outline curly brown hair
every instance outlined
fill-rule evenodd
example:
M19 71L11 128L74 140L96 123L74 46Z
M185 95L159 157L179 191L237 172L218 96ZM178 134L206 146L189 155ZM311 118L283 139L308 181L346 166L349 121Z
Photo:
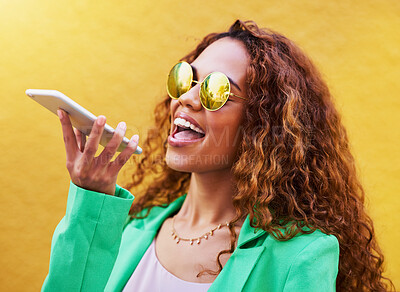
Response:
M282 35L268 29L261 29L254 22L237 20L226 32L208 34L194 50L182 59L190 63L208 46L216 40L227 37L241 41L245 46L250 57L250 64L247 70L248 101L246 101L243 129L243 139L240 146L237 159L232 168L236 185L233 201L237 216L231 223L231 248L220 252L217 257L219 268L215 275L221 271L220 255L234 252L237 236L233 229L234 223L249 215L252 227L263 229L279 240L289 240L299 233L310 233L317 229L337 237L340 247L339 270L336 282L337 291L387 291L388 287L395 289L391 280L383 276L384 256L377 243L372 220L367 214L364 206L365 192L357 176L355 162L350 150L347 134L328 88L317 69L306 55L291 41ZM171 124L170 99L167 95L155 108L155 127L149 131L143 146L143 155L136 162L132 180L126 187L140 194L135 200L130 212L133 218L142 218L146 216L152 207L168 204L187 192L191 174L176 171L168 167L165 161L167 142ZM302 227L309 227L308 232Z

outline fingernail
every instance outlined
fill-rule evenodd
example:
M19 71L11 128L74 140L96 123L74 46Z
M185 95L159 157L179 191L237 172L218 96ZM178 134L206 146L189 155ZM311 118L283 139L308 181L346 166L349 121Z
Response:
M59 109L58 108L57 113L58 117L61 119L63 116L63 112Z
M103 126L105 124L106 118L103 116L99 116L97 119L97 121L98 125Z
M136 143L138 143L139 139L139 135L136 134L132 136L131 140L132 140Z
M124 122L120 122L117 127L123 130L127 129L126 128L126 123Z

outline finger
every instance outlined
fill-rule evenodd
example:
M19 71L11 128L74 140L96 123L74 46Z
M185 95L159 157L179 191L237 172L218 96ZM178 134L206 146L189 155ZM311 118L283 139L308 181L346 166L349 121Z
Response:
M98 160L100 164L105 165L109 163L109 162L115 154L118 148L122 141L126 131L126 126L125 122L120 122L116 128L114 132L113 136L104 149L100 155L99 154Z
M92 128L84 148L83 157L87 163L91 163L98 148L99 143L104 129L104 126L106 122L106 118L103 116L99 116L95 121Z
M138 135L133 135L130 141L126 147L116 158L110 165L110 171L114 174L118 173L123 166L135 152L138 145L139 137Z
M68 115L64 110L60 109L57 110L57 111L62 127L64 141L66 152L67 160L73 160L75 157L76 152L78 151L78 147L75 135L73 131L72 125L70 119Z
M86 135L85 135L79 130L75 128L74 127L74 132L76 136L77 144L80 151L83 152L84 150L85 145L86 141Z

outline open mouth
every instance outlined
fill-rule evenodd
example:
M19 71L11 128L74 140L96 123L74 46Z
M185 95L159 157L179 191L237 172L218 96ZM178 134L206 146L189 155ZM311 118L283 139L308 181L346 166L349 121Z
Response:
M173 134L172 135L173 138L181 140L191 140L200 139L204 137L206 135L203 133L198 132L194 130L192 130L192 129L177 125Z
M174 120L174 125L176 126L171 136L175 139L180 140L196 140L204 138L205 134L204 130L202 129L197 125L185 119L179 117Z

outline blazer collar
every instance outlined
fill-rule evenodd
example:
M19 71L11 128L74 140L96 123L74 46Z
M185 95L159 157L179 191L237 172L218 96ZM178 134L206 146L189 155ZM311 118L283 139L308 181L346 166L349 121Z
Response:
M250 218L248 214L241 228L239 235L237 248L234 251L225 265L221 272L210 287L209 292L228 291L243 291L244 287L250 276L252 271L259 260L265 249L264 240L260 241L248 248L246 248L246 244L263 236L267 237L269 235L263 230L259 229L257 230L250 226Z
M153 207L148 216L141 220L135 220L127 228L125 236L130 237L135 237L135 241L127 241L124 246L120 246L120 251L124 250L124 256L118 256L117 261L107 284L106 291L122 290L136 268L140 260L152 241L165 220L180 209L186 197L186 193L168 205L161 207ZM249 216L247 216L241 228L239 235L237 247L211 286L209 291L226 291L227 285L231 288L227 291L241 291L257 262L261 256L265 248L260 242L247 249L245 245L251 241L257 239L266 233L264 230L257 230L250 226Z
M261 244L265 241L263 241L258 243L250 248L246 248L246 244L263 236L267 237L266 231L259 229L257 230L250 225L250 218L248 214L240 230L237 247L225 265L221 272L210 287L208 291L242 291L243 288L256 264L265 250L265 246ZM151 241L165 220L180 209L186 197L186 194L177 199L166 207L154 207L148 216L143 220L137 220L143 222L143 228L147 231L149 231L149 242Z
M242 226L239 234L238 243L238 248L241 248L247 243L258 238L266 233L267 232L261 229L256 229L250 225L250 217L248 214Z

